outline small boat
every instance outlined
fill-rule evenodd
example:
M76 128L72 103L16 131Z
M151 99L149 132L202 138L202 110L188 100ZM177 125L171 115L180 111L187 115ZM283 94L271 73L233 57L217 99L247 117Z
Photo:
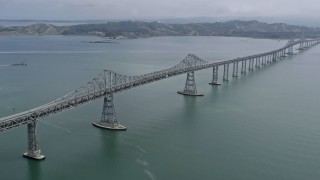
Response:
M22 61L24 62L11 64L11 66L27 66L27 65L26 61Z

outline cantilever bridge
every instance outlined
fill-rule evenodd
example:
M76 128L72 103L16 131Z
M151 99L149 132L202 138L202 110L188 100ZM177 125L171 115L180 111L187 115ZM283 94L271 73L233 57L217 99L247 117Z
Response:
M23 156L38 160L46 158L41 153L38 142L36 121L42 118L53 115L59 112L65 111L104 97L104 103L100 122L94 122L93 125L103 128L114 130L126 130L126 127L118 123L115 112L113 102L113 94L139 86L164 79L183 74L187 74L187 77L184 90L177 92L180 94L194 96L202 96L197 91L193 72L209 68L213 68L213 76L210 85L221 85L218 81L218 68L223 65L223 81L228 81L230 73L236 78L239 74L239 68L242 75L248 71L252 71L256 68L261 68L284 58L288 55L293 55L294 46L298 45L298 50L302 51L320 43L320 39L302 39L298 40L290 40L286 45L279 49L259 54L244 57L221 61L213 62L209 62L201 59L195 55L190 54L178 64L170 68L145 74L138 76L130 76L119 74L110 70L105 70L85 85L71 92L60 98L48 103L32 109L5 117L0 118L0 131L10 130L9 129L27 124L28 128L28 150ZM229 72L230 65L232 65L232 72Z

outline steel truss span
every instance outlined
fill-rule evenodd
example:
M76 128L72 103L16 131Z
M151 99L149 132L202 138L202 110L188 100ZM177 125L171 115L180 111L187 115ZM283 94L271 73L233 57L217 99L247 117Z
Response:
M16 127L23 125L28 124L28 151L23 156L35 159L42 159L45 157L40 154L36 131L36 121L42 118L64 111L68 110L101 98L105 98L102 116L100 121L94 123L95 126L108 129L117 130L126 130L125 126L119 124L116 118L113 102L113 94L146 84L183 74L188 74L184 90L178 92L179 94L196 96L201 94L197 93L194 75L194 71L198 71L204 69L213 68L213 77L210 84L215 85L221 85L218 81L218 67L223 65L223 80L228 81L229 68L230 64L233 66L232 73L233 77L238 77L238 65L241 61L241 74L245 74L247 71L251 71L255 68L260 68L283 58L287 55L293 55L293 46L299 45L298 50L302 51L320 43L320 39L302 39L298 40L290 40L286 45L279 49L259 54L238 58L213 62L206 61L193 54L188 54L181 62L174 66L166 69L145 74L138 76L129 76L117 73L111 70L105 70L99 74L88 83L73 91L55 100L48 103L32 109L5 117L0 118L0 131L4 131ZM247 63L249 68L247 70Z

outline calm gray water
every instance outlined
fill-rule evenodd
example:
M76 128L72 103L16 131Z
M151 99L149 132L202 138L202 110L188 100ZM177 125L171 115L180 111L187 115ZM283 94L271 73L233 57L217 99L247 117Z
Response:
M46 157L44 161L39 162L21 158L26 149L26 127L24 126L0 133L0 180L20 179L38 180L75 179L79 180L100 179L125 180L129 179L144 180L197 179L210 180L214 179L223 180L241 179L245 180L320 179L320 155L320 86L318 82L320 62L320 47L315 47L309 50L267 67L229 81L218 87L208 86L211 79L211 69L195 73L198 91L204 93L205 97L185 97L175 93L184 87L185 75L164 80L129 90L115 95L115 103L118 120L129 129L125 132L112 132L95 128L90 123L100 118L102 106L101 100L43 119L39 123L40 148ZM0 117L32 108L57 98L85 84L104 69L111 69L123 74L138 75L169 67L178 63L189 53L193 53L206 60L218 60L238 57L263 52L281 47L286 41L240 38L216 37L165 37L117 41L117 44L96 44L84 43L97 38L88 37L40 36L42 37L9 36L0 38ZM4 66L27 60L28 68Z

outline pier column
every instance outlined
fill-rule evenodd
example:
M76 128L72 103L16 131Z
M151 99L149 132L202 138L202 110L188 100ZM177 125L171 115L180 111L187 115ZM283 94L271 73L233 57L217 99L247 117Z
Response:
M293 46L290 46L288 50L288 55L293 55Z
M128 129L124 126L118 123L114 106L113 99L113 93L108 92L104 98L104 102L102 111L101 120L97 122L93 122L93 125L100 128L111 130L124 130Z
M182 91L178 91L177 93L184 95L193 96L203 96L203 94L198 94L196 89L196 85L194 76L194 72L192 71L187 73L187 77L184 90Z
M27 127L28 131L28 150L23 155L24 157L37 160L41 160L45 159L45 156L43 155L41 155L41 151L39 148L37 132L37 126L36 121L31 121L33 122L28 123Z
M282 57L285 58L286 56L286 50L285 48L282 52Z
M228 81L229 80L228 75L229 77L229 64L224 64L224 70L223 77L223 81Z
M265 58L265 65L269 64L268 63L268 60L270 56L268 55L266 55Z
M242 63L241 70L241 74L246 74L246 71L247 67L246 69L247 60L243 60Z
M231 76L236 77L238 77L238 62L239 61L233 63L233 75Z
M304 42L301 42L299 45L298 51L299 50L301 51L304 50Z
M307 43L307 48L310 48L312 44L311 43L309 40Z
M270 64L272 61L272 54L269 54L267 60L267 64Z
M209 84L214 85L220 85L222 84L218 82L218 66L214 66L213 69L212 83L211 81Z
M277 60L277 53L274 53L272 56L272 62L276 62Z
M308 42L310 41L306 42L306 46L305 47L306 49L310 47L310 42Z
M253 71L254 61L254 59L250 59L249 62L249 71Z
M263 55L262 60L261 66L265 66L266 64L266 56L264 56Z
M258 57L256 58L256 62L255 66L256 68L260 68L260 57Z

